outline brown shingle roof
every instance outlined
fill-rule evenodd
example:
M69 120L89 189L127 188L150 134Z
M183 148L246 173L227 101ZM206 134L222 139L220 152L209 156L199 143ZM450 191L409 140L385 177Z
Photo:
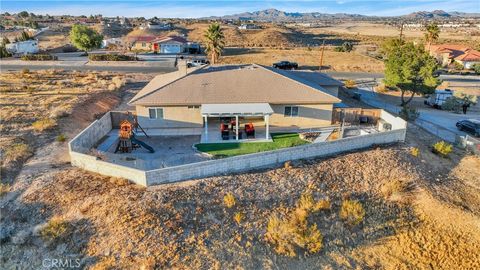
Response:
M324 92L323 88L319 86L306 84L290 76L286 76L263 66L257 65L234 65L230 66L212 66L195 71L184 77L161 86L156 90L150 91L141 97L132 99L131 104L136 105L189 105L212 104L239 103L259 103L282 104L303 104L336 103L341 101L339 99Z

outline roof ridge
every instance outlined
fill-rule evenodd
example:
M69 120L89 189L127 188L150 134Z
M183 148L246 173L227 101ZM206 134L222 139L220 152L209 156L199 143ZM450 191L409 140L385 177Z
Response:
M184 75L182 75L176 79L173 80L165 84L164 84L158 88L147 93L139 97L135 98L135 97L126 104L130 104L129 105L142 99L152 94L173 83L190 75L210 65L205 65L203 66L197 67L196 69ZM164 73L166 74L158 74L160 75L164 75L169 73ZM179 72L179 70L178 70L174 72Z
M256 65L262 68L280 76L288 79L295 82L295 83L303 85L308 87L315 91L319 91L318 90L313 87L298 80L293 79L285 75L278 72L272 68L264 66L265 65L256 64L252 64L255 65ZM325 92L327 90L319 85L319 87L325 91L322 91L320 92L328 96L338 99L339 98ZM299 79L303 79L301 78L299 78ZM298 75L297 77L298 79Z

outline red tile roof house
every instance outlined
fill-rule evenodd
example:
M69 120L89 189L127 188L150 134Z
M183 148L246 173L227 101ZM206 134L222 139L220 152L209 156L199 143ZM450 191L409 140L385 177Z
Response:
M285 71L255 64L249 65L210 66L187 69L183 64L179 64L179 71L156 76L152 81L133 97L129 104L135 106L138 123L151 135L171 135L175 134L190 135L202 135L202 142L210 142L221 141L220 129L221 123L227 119L240 126L250 123L259 131L257 138L269 140L269 131L297 131L304 129L320 128L331 125L333 106L341 101L337 96L339 87L344 84L322 73L307 71Z
M152 36L137 36L135 37L131 37L130 40L132 43L132 50L135 50L153 52L163 54L175 54L182 53L186 51L191 42L182 37L178 36L164 36L160 37Z
M474 64L480 64L480 52L473 49L467 46L463 45L447 44L442 45L430 45L430 55L434 56L437 60L442 66L447 66L454 62L460 63L466 69L472 69Z

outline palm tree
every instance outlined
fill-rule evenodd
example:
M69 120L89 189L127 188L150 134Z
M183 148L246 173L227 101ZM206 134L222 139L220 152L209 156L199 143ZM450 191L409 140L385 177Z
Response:
M430 51L431 44L435 41L438 40L439 36L440 30L437 24L433 22L425 26L426 31L425 35L425 39L428 44L428 50Z
M221 54L224 47L224 35L218 23L212 23L205 32L204 36L206 44L206 50L207 54L211 57L211 64L215 64Z

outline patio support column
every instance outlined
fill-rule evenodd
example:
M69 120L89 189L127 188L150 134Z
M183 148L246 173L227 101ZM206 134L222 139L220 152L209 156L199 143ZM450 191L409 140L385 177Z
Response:
M265 115L264 118L264 119L266 123L266 140L270 139L269 138L269 115Z
M205 121L204 130L206 135L207 133L208 135L208 116L205 115L204 117Z
M235 116L236 122L236 127L235 131L236 135L236 139L238 142L239 138L239 132L238 134L239 128L239 119L238 115Z

